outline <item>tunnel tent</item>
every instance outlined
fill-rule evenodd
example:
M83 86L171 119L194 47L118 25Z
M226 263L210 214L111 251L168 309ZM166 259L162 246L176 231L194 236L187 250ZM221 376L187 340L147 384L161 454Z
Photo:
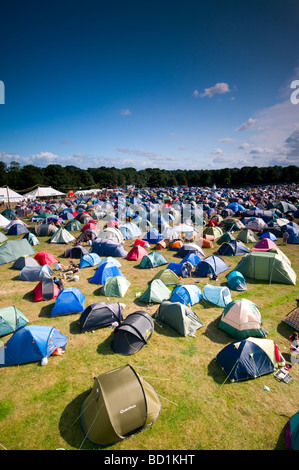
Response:
M150 426L158 419L161 409L161 405L159 397L153 386L142 378L129 364L117 368L109 371L95 377L93 387L90 393L84 399L81 405L80 412L80 422L85 438L95 445L102 446L108 446L120 442L138 432L145 430Z
M217 286L208 284L204 287L203 292L203 299L212 303L220 307L224 307L228 305L232 300L231 295L231 293L228 287L224 286Z
M91 331L109 326L113 323L116 322L120 323L124 320L122 312L121 305L117 302L99 302L90 305L84 310L80 317L78 321L82 333Z
M14 306L8 306L10 307L0 308L0 337L10 334L29 323L29 320L24 313Z
M192 308L180 302L163 301L154 315L154 319L160 320L175 330L183 336L194 335L197 330L204 326L203 324Z
M87 253L81 257L80 260L79 267L80 269L84 268L91 267L98 265L100 263L101 259L96 253Z
M154 330L154 322L151 316L146 312L141 310L132 313L127 316L123 322L114 329L114 334L111 347L114 352L123 355L131 355L136 353L144 347L152 337Z

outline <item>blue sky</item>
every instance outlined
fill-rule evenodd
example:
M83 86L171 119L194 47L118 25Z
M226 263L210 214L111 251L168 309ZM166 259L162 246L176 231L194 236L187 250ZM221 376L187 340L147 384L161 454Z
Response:
M0 80L5 84L5 103L0 105L0 159L8 164L12 161L43 166L54 163L75 165L82 168L105 166L145 168L190 169L299 164L299 106L291 103L291 82L299 78L299 5L297 0L183 1L125 1L76 0L43 2L15 0L1 7L0 50Z

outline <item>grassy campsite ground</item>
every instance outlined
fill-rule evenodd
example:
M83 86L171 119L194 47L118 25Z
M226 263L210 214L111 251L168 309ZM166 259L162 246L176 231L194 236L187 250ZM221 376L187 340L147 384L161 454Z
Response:
M47 366L34 363L0 369L0 445L9 450L51 450L61 447L69 450L97 448L84 439L78 418L83 397L91 390L94 376L128 363L155 387L160 396L162 406L159 418L151 427L113 446L110 450L260 450L284 449L284 431L288 418L298 411L299 364L295 364L291 370L292 381L287 384L276 381L272 374L241 383L229 383L215 360L216 354L226 345L235 340L217 327L223 309L203 301L193 307L204 325L193 337L182 337L169 327L155 324L155 331L149 343L135 355L126 357L115 354L110 347L113 334L110 328L99 329L92 333L81 334L77 323L80 313L51 319L50 314L55 301L34 302L33 291L35 284L16 280L17 272L11 269L11 264L0 266L0 289L1 307L15 305L29 318L31 324L55 326L69 338L64 356L50 357ZM264 328L269 331L268 337L276 342L286 361L290 361L289 339L292 329L282 321L287 313L294 308L299 294L297 286L272 284L250 281L246 292L231 292L234 300L245 297L256 303L262 314ZM132 283L124 298L108 300L126 303L125 316L141 308L152 314L158 306L141 304L136 294L143 292L155 274L166 266L150 269L140 269L137 262L123 259L121 271ZM99 294L99 286L88 282L96 268L86 268L79 271L80 279L75 285L68 281L68 286L77 286L86 296L86 305L108 299ZM225 257L230 270L221 274L218 281L199 278L184 280L190 283L196 283L202 290L209 281L225 286L227 273L235 267L240 257ZM48 244L49 237L40 237L40 245L34 250L51 252L65 263L64 253L66 246ZM280 246L281 238L277 243L291 261L293 269L298 273L299 260L298 245ZM174 251L163 250L168 261L178 262ZM217 251L219 245L215 244L213 249L203 249L207 256ZM129 240L124 243L128 251L133 243ZM3 337L1 341L6 342L9 337ZM263 389L266 384L270 391Z

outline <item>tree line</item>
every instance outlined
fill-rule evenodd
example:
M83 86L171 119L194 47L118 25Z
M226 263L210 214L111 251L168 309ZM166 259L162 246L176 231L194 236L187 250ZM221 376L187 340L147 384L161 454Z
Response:
M132 185L141 188L146 187L153 188L157 187L192 186L210 186L214 184L218 187L234 187L250 185L293 183L299 182L299 167L294 165L284 167L280 166L261 167L253 166L245 166L241 168L228 168L208 170L204 169L192 170L170 170L155 168L149 168L138 170L132 167L119 169L114 167L107 167L89 168L85 170L71 165L64 166L56 164L51 164L42 168L30 164L22 166L17 162L12 162L8 165L0 160L0 187L7 186L20 193L28 191L37 185L50 186L63 192L70 190L111 188Z

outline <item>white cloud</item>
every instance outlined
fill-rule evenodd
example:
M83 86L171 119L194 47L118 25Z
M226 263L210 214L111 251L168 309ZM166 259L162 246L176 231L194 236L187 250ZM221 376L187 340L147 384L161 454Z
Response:
M196 98L199 97L199 92L196 88L193 92L193 96Z
M214 155L223 154L223 150L220 148L216 148L212 150L211 153L212 154Z
M246 143L239 144L241 145L237 148L241 149L245 149L251 146L249 144L245 142Z
M256 124L257 120L255 119L250 118L240 126L234 130L237 132L244 131L250 128Z
M228 142L232 142L235 140L232 138L227 137L227 138L218 139L218 142L223 143Z
M214 96L216 94L224 94L230 92L229 86L227 83L221 82L222 83L217 83L213 86L209 88L205 88L203 93L200 94L200 97L204 97L207 96L210 98ZM198 93L196 89L195 91Z
M133 113L129 110L131 109L121 109L120 112L120 114L125 116L130 115Z

